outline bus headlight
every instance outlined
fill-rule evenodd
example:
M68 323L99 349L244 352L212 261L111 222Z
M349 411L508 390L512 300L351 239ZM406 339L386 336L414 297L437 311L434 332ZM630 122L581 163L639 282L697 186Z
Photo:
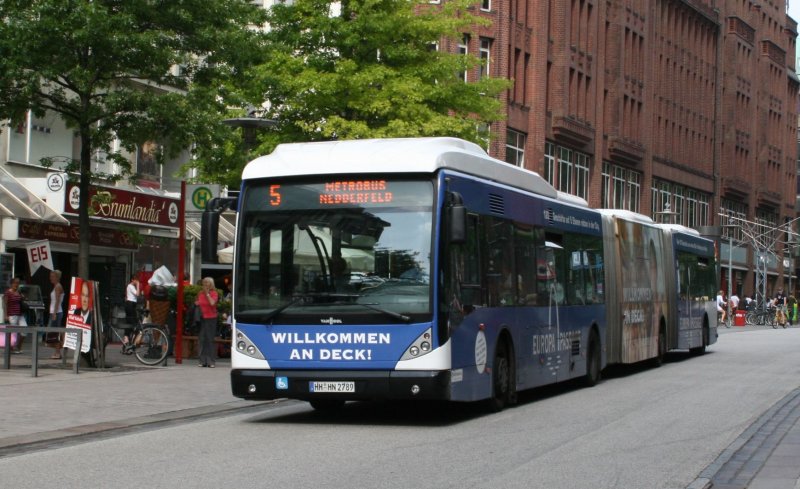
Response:
M236 345L236 351L241 354L249 356L256 359L265 360L265 358L258 348L255 345L243 332L237 330L236 334L235 336L237 340Z
M432 347L431 340L432 330L429 328L418 337L408 348L401 358L401 360L407 360L413 358L417 358L426 354L432 351Z

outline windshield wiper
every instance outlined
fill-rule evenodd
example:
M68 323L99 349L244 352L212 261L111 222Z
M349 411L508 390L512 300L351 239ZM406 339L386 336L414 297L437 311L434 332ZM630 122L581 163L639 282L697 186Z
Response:
M261 319L265 324L279 315L285 310L305 300L306 296L299 296L275 309L261 318Z
M411 317L406 315L385 309L376 307L377 303L359 303L357 302L352 304L354 304L366 307L367 308L384 314L407 323L411 321Z

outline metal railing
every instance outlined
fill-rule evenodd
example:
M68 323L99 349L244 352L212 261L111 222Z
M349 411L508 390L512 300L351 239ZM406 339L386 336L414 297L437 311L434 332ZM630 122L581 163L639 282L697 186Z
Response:
M11 348L11 333L33 333L35 339L32 342L32 357L31 362L32 376L37 378L38 374L39 344L38 335L42 332L48 332L69 333L76 334L77 338L77 345L73 355L73 373L78 374L78 370L80 361L80 353L82 341L82 331L76 328L33 326L10 326L7 324L0 324L0 333L5 335L3 362L3 369L10 370ZM62 355L62 365L66 365L66 355Z

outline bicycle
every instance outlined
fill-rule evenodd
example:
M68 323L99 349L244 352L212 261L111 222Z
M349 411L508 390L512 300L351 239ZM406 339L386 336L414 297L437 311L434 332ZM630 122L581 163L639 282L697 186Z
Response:
M718 324L719 325L721 324L727 328L731 328L732 325L730 312L729 315L728 313L725 320L723 322L721 319L723 313L722 312L718 312L717 316Z
M134 327L131 335L130 335L128 344L124 344L124 340L117 332L115 328L110 328L113 333L123 344L122 349L122 353L128 355L132 354L136 356L137 360L144 365L152 366L164 362L169 350L169 336L167 330L159 325L151 324L143 324L142 319L149 312L143 308L137 308L137 323Z
M779 306L775 308L776 310L774 318L772 325L775 330L778 326L782 326L785 330L787 327L787 319L786 312L784 309L785 306Z
M769 306L767 307L758 307L751 310L746 313L746 325L767 326L771 326L775 327L776 313L775 308Z

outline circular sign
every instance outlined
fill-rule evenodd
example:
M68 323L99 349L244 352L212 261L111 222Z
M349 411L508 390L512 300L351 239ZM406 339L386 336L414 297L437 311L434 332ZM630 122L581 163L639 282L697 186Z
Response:
M198 187L193 191L191 198L192 205L198 210L204 211L208 202L212 199L213 195L210 189L206 187Z
M59 173L50 173L47 178L47 185L50 191L56 192L60 190L64 187L65 180L63 175Z
M80 203L80 190L78 186L74 186L70 191L68 198L69 205L73 210L77 211L79 207Z
M171 223L176 223L178 219L179 210L177 204L173 202L174 203L170 203L168 210L168 218Z
M487 346L486 337L484 331L479 330L476 337L475 344L475 358L476 366L478 373L484 373L486 368L487 352Z

